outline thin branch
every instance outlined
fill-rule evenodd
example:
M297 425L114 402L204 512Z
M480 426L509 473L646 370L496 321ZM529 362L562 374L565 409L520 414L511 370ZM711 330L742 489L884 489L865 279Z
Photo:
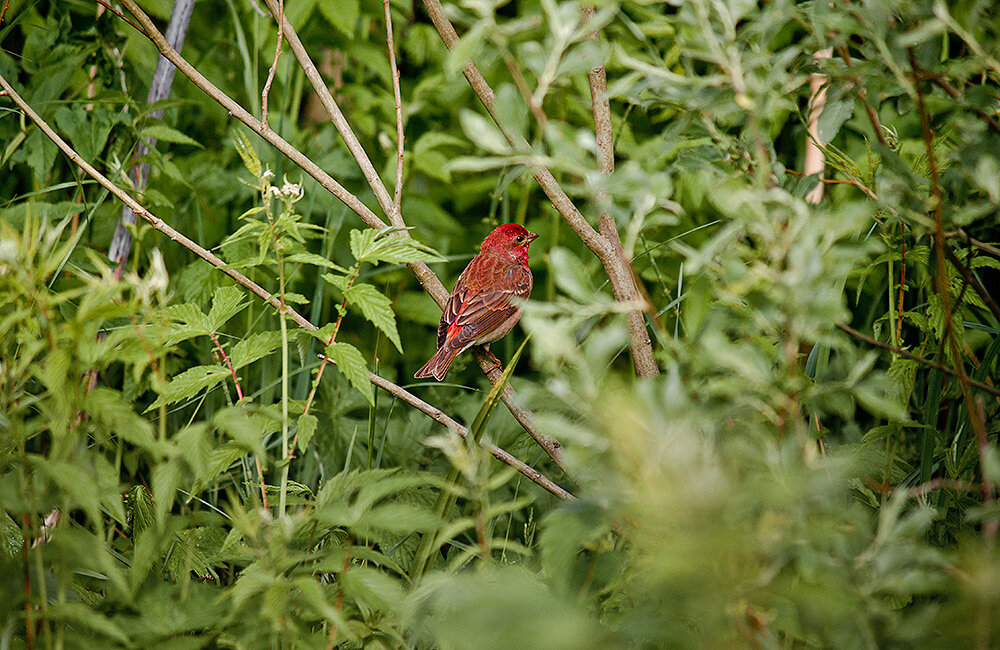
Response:
M945 233L945 237L958 237L971 246L981 249L994 255L1000 257L1000 248L993 246L970 237L963 229L960 228L954 231L949 231Z
M268 119L268 98L271 85L275 75L282 48L283 33L280 29L277 35L275 52L261 96L262 102L261 107L261 120L264 126L269 128ZM284 0L279 0L278 5L278 15L277 19L279 23L283 20L284 14Z
M394 103L396 119L397 141L397 155L393 205L394 213L401 214L404 153L404 127L400 83L400 76L397 66L389 0L383 0L387 40L387 45L394 97Z
M406 228L405 222L395 203L390 199L387 191L360 143L319 73L289 20L285 17L280 23L292 50L342 138L361 170L391 224L395 227ZM501 399L515 418L529 434L565 472L560 456L562 447L558 442L541 434L534 425L534 420L529 412L517 406L514 390L509 385L504 387ZM426 291L443 310L448 298L448 292L433 271L423 262L407 264ZM496 384L502 374L502 367L498 367L482 348L473 348L474 356L492 384ZM265 0L273 13L276 0ZM585 224L582 217L577 213L581 221Z
M295 163L352 210L369 226L381 229L387 227L376 214L310 159L255 118L246 110L207 79L174 49L157 29L152 21L133 0L121 0L122 4L135 16L144 35L151 40L163 56L172 63L197 86L225 108L228 112L246 125ZM116 15L123 17L120 11L112 8Z
M602 261L612 253L609 242L604 238L589 224L559 185L548 169L540 165L531 165L531 171L537 182L564 219L584 242ZM530 146L522 136L511 133L500 121L496 115L495 94L474 63L470 61L463 66L463 73L476 94L491 117L515 151L524 152L530 151ZM445 14L439 0L424 0L424 5L441 38L450 51L457 45L459 38L452 24Z
M540 164L530 164L530 171L538 184L565 221L602 263L617 301L643 305L643 299L636 289L631 269L624 255L609 238L596 231L585 219L548 169ZM515 152L530 152L530 146L522 135L513 133L498 119L495 103L495 94L474 63L468 60L463 67L463 74L487 111ZM445 14L439 0L424 0L424 5L441 38L450 51L456 46L459 39L454 27ZM652 358L651 343L647 334L640 339L631 342L636 345L644 348L643 357ZM648 372L635 357L637 373Z
M152 227L183 246L230 277L239 284L259 297L281 314L287 315L304 330L311 332L319 329L290 306L282 306L279 299L236 270L228 267L225 262L212 253L173 228L151 213L117 185L113 183L85 160L56 133L49 124L42 119L13 88L0 73L0 85L11 98L53 143L75 164L132 209L138 215L148 222ZM504 452L505 456L494 455L504 462L511 459L519 463L512 465L528 478L563 499L570 494L536 471ZM426 403L390 381L369 372L368 377L371 382L413 405Z
M915 361L925 366L939 370L951 376L958 378L958 374L955 370L948 366L920 356L880 341L864 334L845 324L837 323L835 327L851 336L876 347L884 349L902 357ZM1000 397L1000 390L994 387L967 377L969 385L996 396Z
M605 66L599 65L592 68L588 73L595 127L596 151L598 166L602 174L609 177L614 171L614 136L609 103ZM638 280L624 252L615 220L607 210L612 201L606 190L597 190L596 199L600 210L597 219L598 231L611 244L623 266L627 267L629 285L623 286L612 283L612 289L617 301L649 306L638 290ZM626 312L630 349L637 374L641 377L652 377L660 373L653 354L650 337L645 323L642 306ZM584 9L585 21L591 17L594 10L588 7ZM596 29L591 38L600 39Z
M455 431L464 438L468 435L468 429L457 422L441 411L389 381L370 373L368 378L376 385L421 411L444 426ZM499 460L515 468L528 478L558 497L565 499L576 499L573 495L559 486L537 471L502 449L486 441L479 443Z

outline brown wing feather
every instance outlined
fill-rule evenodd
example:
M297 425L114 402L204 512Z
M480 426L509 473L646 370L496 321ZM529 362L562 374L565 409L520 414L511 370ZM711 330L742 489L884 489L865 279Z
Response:
M501 324L517 312L518 307L511 303L511 297L528 298L532 288L532 278L529 268L519 265L511 265L489 257L477 257L470 263L456 283L456 288L445 307L438 329L438 348L442 347L447 340L447 332L454 324L464 329L453 339L452 344L463 347ZM493 291L483 289L498 286L511 287L505 290Z

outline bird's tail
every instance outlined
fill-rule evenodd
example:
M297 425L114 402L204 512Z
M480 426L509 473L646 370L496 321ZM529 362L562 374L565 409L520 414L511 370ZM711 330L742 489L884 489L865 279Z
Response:
M433 377L440 382L444 377L455 357L463 349L447 345L437 351L424 366L417 371L413 377L417 378Z

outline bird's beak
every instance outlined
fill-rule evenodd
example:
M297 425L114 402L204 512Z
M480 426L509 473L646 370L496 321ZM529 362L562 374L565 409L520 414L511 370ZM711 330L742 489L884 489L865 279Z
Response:
M526 243L529 244L538 238L538 234L529 231L526 238L527 239Z

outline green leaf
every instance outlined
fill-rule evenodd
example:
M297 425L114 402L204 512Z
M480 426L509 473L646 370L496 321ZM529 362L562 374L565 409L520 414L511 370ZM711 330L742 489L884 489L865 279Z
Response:
M301 263L314 265L332 269L342 273L347 273L347 270L324 257L313 253L296 253L287 256L283 259L287 262Z
M208 324L211 330L215 331L219 329L248 304L244 299L244 291L236 286L227 286L216 289L213 299L211 308L208 317Z
M423 261L425 262L444 261L436 251L406 235L393 235L401 230L397 228L389 228L382 230L352 230L350 234L352 253L357 261L375 264L379 262L385 262L399 264Z
M466 109L461 111L459 115L462 128L468 138L477 145L488 152L499 155L511 153L511 149L505 138L492 121L471 110Z
M498 381L493 385L469 430L469 435L477 444L481 439L486 425L500 400L503 390L512 374L530 337L526 337L507 365Z
M246 168L255 178L259 178L262 172L263 167L261 162L249 139L241 129L236 132L235 147Z
M165 125L160 124L149 126L142 130L141 136L147 138L154 138L161 141L198 147L202 149L202 145L195 140L181 132Z
M818 120L817 131L820 144L827 145L836 135L844 123L850 118L853 113L854 107L854 100L852 98L843 100L828 102L823 109Z
M162 405L166 405L191 398L203 390L212 387L225 380L229 373L227 369L220 365L204 365L191 368L174 377L167 385L164 391L145 411L148 412L157 408Z
M326 347L325 356L337 366L338 370L344 374L354 388L361 392L370 404L374 404L374 394L372 386L368 378L368 370L364 359L359 350L350 344L339 342L335 342Z
M320 11L324 17L346 37L353 38L360 13L359 0L321 0L318 4Z
M300 452L304 452L306 449L317 428L318 420L316 416L311 414L303 414L298 420L296 435L297 445Z
M397 328L395 317L390 300L371 285L362 283L353 285L346 293L347 302L351 306L360 310L365 318L381 330L401 353L402 347Z
M229 355L230 362L234 369L239 369L270 354L281 345L281 333L276 331L269 331L252 335L234 345Z

